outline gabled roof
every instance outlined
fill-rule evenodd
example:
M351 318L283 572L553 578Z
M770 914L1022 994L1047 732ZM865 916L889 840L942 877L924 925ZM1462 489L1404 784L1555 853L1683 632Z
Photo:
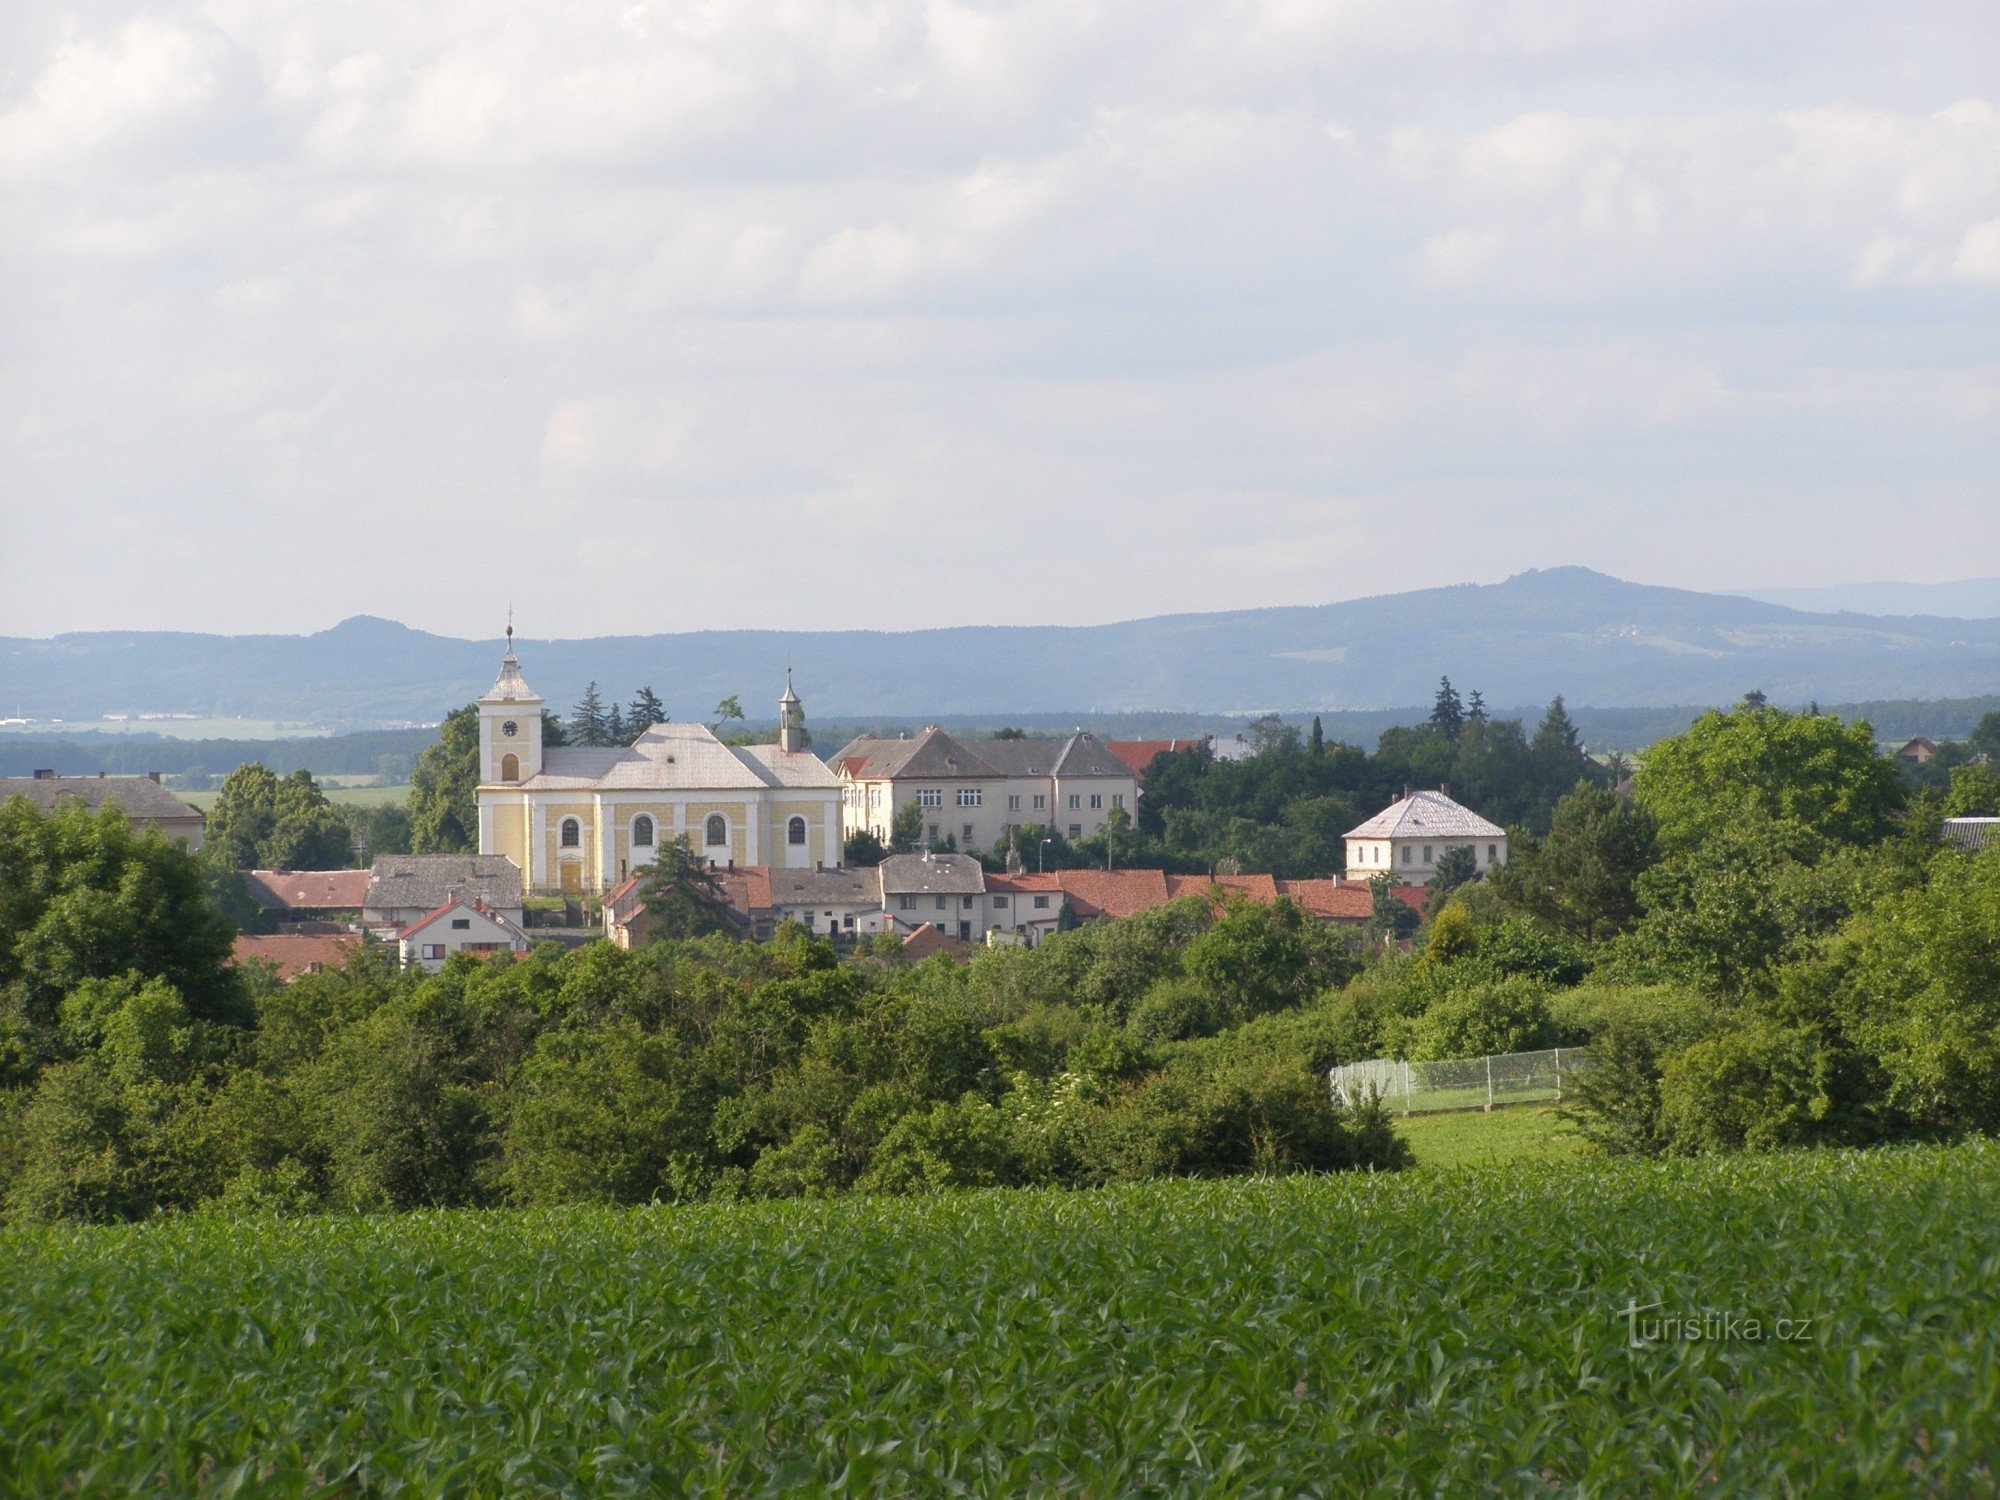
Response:
M1335 879L1278 880L1279 892L1307 911L1326 919L1365 922L1373 918L1373 891L1366 881ZM1428 895L1428 888L1411 885L1395 885L1390 888L1391 894L1419 913L1424 911Z
M405 941L452 912L462 911L470 915L485 919L513 939L525 943L531 941L525 931L499 912L464 900L454 898L435 910L404 926L400 935Z
M937 927L927 922L920 925L904 938L902 944L904 954L911 959L923 959L938 953L951 953L954 949L954 943Z
M554 747L545 752L542 770L518 786L530 790L742 790L785 787L837 788L839 779L810 751L786 751L775 745L726 746L703 724L676 721L650 726L632 745L624 747Z
M884 860L878 865L882 896L909 894L978 894L985 890L985 874L978 860L964 854L945 853L927 855L895 855Z
M772 868L767 873L771 902L775 906L880 904L882 887L880 869L872 867L838 867L824 870Z
M942 729L932 725L912 740L858 737L836 754L835 761L850 779L862 780L891 779L995 779L1005 774L991 762ZM981 742L983 748L1007 742Z
M1165 904L1169 900L1167 875L1156 869L1130 869L1113 871L1087 870L1063 870L1058 875L1061 888L1080 916L1125 917Z
M273 965L281 980L287 981L314 970L342 967L361 944L359 936L337 935L239 935L234 942L233 963L240 965L254 961Z
M108 802L117 804L133 819L204 821L204 814L146 775L59 776L0 777L0 803L19 795L45 812L53 808L60 799L74 798L93 813Z
M1505 836L1504 830L1438 791L1418 791L1400 800L1346 833L1345 838L1464 838L1497 839Z
M1141 776L1159 754L1205 746L1208 742L1206 737L1122 741L1112 740L1105 742L1105 748L1131 769L1133 773Z
M511 909L522 907L521 871L510 859L499 855L390 855L375 860L363 905L374 910L415 908L430 911L459 896L483 900L488 907Z
M371 871L358 868L324 871L251 870L239 872L246 892L265 910L359 910L365 905L371 879Z

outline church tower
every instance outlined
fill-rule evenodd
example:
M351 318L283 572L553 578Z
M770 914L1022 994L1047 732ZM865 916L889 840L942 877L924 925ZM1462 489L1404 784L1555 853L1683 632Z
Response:
M523 681L513 649L511 616L506 631L507 644L499 676L493 686L477 700L480 737L480 783L487 785L519 784L537 775L542 770L542 699Z
M793 687L791 670L788 666L786 689L780 701L779 748L786 753L804 752L808 747L809 742L803 706Z

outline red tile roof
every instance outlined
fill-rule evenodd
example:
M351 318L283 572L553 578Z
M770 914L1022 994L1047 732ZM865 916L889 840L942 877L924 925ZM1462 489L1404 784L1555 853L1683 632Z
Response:
M365 904L371 873L364 868L318 871L254 870L240 872L247 893L266 910L360 910Z
M302 974L344 965L362 941L358 936L344 935L239 935L235 941L234 963L262 962L275 967L281 980L288 982Z
M1155 757L1159 754L1198 746L1207 743L1206 737L1123 741L1109 740L1105 742L1105 748L1132 769L1134 773L1142 776Z
M912 959L923 959L938 953L951 953L955 951L954 943L937 927L927 921L919 926L903 939L902 946L904 954Z
M1169 899L1167 877L1159 870L1132 869L1113 871L1085 870L1066 870L1059 872L1060 887L1080 917L1098 916L1124 917L1162 905Z

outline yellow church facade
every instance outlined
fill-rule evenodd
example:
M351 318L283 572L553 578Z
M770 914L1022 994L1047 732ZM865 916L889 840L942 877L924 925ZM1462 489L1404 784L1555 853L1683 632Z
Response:
M522 869L524 889L539 894L598 894L650 864L663 844L682 837L714 864L808 869L841 861L841 783L805 746L804 710L788 683L782 702L778 745L726 746L702 724L659 723L624 748L543 747L542 701L522 679L510 635L498 680L478 701L480 737L479 852L504 855Z

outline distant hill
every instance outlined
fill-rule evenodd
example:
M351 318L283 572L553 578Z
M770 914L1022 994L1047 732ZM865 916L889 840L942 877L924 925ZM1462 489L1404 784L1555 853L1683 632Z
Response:
M1211 713L1365 708L1426 702L1441 673L1496 704L1542 703L1559 691L1578 704L1641 706L1731 702L1754 686L1780 702L1972 697L2000 686L2000 622L1814 613L1749 599L1628 583L1579 567L1525 572L1499 584L1437 588L1318 606L1168 616L1096 626L961 627L914 632L733 630L518 643L525 676L556 708L568 708L590 679L623 702L642 684L655 688L676 718L703 715L723 696L736 693L754 716L769 713L789 662L815 719L1154 710ZM87 633L44 639L0 638L0 712L79 720L110 712L181 712L320 722L335 727L432 720L491 684L501 645L436 636L368 616L307 636L226 636L149 632Z
M1826 612L1847 611L1883 615L1924 615L1963 619L2000 619L2000 578L1978 578L1939 583L1870 582L1811 588L1786 588L1738 591L1744 597L1804 610Z

